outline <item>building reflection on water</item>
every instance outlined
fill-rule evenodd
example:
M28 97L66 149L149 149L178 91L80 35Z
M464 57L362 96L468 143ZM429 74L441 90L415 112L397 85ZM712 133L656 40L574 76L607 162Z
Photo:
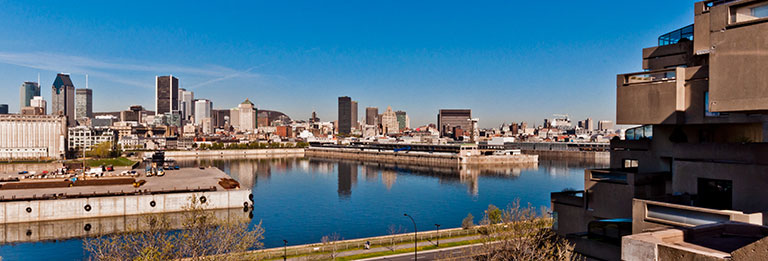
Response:
M490 166L465 166L423 165L397 164L334 159L314 157L306 158L275 158L269 159L244 157L235 159L225 158L178 160L181 166L197 166L201 165L219 167L241 183L243 187L251 187L256 188L260 182L268 182L274 170L280 173L286 173L295 168L314 175L328 176L337 175L337 192L339 199L350 199L361 173L366 182L374 183L380 181L389 192L396 183L398 175L412 175L436 177L440 184L454 185L459 184L465 186L469 194L477 196L480 190L479 183L479 177L490 177L508 179L515 179L527 171L536 172L543 168L543 172L553 177L572 175L573 168L580 169L603 167L607 163L584 160L542 160L537 164Z

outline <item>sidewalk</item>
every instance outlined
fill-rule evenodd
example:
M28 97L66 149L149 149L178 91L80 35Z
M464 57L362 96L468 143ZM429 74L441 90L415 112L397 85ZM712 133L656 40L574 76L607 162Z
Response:
M345 251L340 251L336 253L336 258L352 256L363 254L375 253L384 252L392 252L403 249L413 248L414 246L413 242L408 243L398 244L394 245L394 250L383 246L373 247L367 250L362 249ZM480 238L479 236L468 236L464 237L460 237L441 239L439 244L445 244L450 243L467 241L474 240ZM288 258L288 260L298 261L309 260L317 259L319 257L326 256L330 257L330 253L322 253L322 254ZM418 247L435 246L436 242L431 241L422 241L418 242ZM399 255L403 255L400 252Z

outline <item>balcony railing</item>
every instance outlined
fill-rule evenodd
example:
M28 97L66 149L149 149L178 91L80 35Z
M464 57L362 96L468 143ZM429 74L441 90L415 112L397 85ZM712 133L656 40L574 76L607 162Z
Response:
M634 208L642 211L639 216L642 219L634 221L649 222L666 225L685 227L690 227L707 224L720 223L730 221L734 221L762 225L762 213L755 213L749 214L738 211L730 210L719 210L668 203L648 200L634 199L634 204L639 206L639 208Z
M677 72L675 68L670 68L666 69L658 70L643 72L639 72L619 75L623 77L623 85L640 84L645 83L662 82L666 82L675 81Z
M658 37L658 45L661 46L675 44L684 39L691 41L693 41L694 33L694 26L692 23L691 25L678 29Z
M605 182L623 184L627 184L627 175L633 170L627 169L620 169L622 170L614 169L592 169L588 171L590 172L589 180L600 182Z

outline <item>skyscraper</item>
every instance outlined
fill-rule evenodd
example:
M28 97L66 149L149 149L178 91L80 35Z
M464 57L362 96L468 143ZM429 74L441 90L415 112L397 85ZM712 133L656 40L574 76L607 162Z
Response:
M448 134L453 132L453 128L458 127L463 130L466 131L470 130L471 126L471 122L469 121L471 118L471 109L441 109L438 114L438 126L440 133L440 137L451 136Z
M194 101L195 105L194 122L195 125L202 125L203 121L208 118L212 118L212 103L210 100L204 99L199 99Z
M256 129L257 125L257 109L255 109L253 103L246 99L245 101L238 105L238 107L230 110L230 120L232 127L241 132L252 132Z
M376 107L367 107L366 110L366 119L365 124L368 125L377 125L378 108Z
M195 105L194 98L194 93L183 88L179 88L179 108L182 119L186 121L191 119L190 117L194 116L195 112L194 105Z
M351 125L353 129L359 129L358 108L358 102L356 101L351 101Z
M396 111L395 113L398 124L399 130L401 132L408 128L410 128L409 120L407 115L405 111Z
M76 93L75 102L76 104L75 109L76 115L76 119L89 118L93 118L92 101L92 89L76 89Z
M584 128L587 130L593 130L595 129L594 122L591 118L587 118L584 122Z
M386 111L382 114L382 132L385 134L394 133L398 133L400 130L399 125L396 114L392 109L391 106L388 106Z
M347 134L351 133L352 121L352 102L351 98L347 96L343 96L338 98L338 134Z
M179 109L178 106L179 104L178 99L179 101L178 79L170 75L168 76L156 76L156 115L162 115L168 112L174 112L178 113Z
M8 114L8 104L0 104L0 114Z
M52 115L62 115L67 117L67 126L76 126L75 113L75 88L69 75L59 73L57 76L52 86L52 94L51 103L52 107L51 112Z
M35 96L41 96L41 89L39 83L35 82L24 82L20 88L20 97L19 108L30 106L30 100Z

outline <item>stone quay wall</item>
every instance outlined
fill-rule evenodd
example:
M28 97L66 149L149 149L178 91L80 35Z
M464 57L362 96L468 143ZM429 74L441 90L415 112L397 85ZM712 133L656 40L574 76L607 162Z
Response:
M15 201L0 202L0 224L8 223L33 222L115 216L122 216L177 212L184 211L190 202L190 196L202 200L204 196L206 204L203 208L210 209L242 208L246 206L252 206L251 196L251 190L247 189L232 190L197 192L185 192L161 194L96 197L60 199Z

